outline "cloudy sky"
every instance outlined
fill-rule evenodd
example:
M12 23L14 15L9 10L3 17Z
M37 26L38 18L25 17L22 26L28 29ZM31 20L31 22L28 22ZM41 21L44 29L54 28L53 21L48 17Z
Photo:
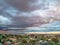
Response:
M56 21L60 21L60 3L59 5L60 1L60 0L0 0L0 24L9 25L14 25L22 27L27 27L36 26L43 25L47 23L50 23Z

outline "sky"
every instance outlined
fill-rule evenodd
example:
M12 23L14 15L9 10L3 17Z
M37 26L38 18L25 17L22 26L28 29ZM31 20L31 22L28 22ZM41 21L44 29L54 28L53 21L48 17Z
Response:
M60 0L0 0L0 24L7 25L15 25L20 27L24 27L22 28L27 27L33 27L42 25L53 22L58 21L60 21L60 3L59 5L60 1Z

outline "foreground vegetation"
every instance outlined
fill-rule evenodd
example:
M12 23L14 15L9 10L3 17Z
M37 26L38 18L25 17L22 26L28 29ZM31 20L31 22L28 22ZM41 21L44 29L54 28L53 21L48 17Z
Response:
M60 35L46 35L34 34L28 34L30 35L26 34L21 34L17 35L9 34L0 34L0 45L60 45Z

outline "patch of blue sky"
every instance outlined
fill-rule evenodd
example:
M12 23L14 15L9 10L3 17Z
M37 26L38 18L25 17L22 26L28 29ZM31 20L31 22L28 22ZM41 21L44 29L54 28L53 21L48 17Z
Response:
M58 27L60 27L60 21L55 21L52 23L53 22L46 24L39 26L42 27L49 27L47 28L53 27L51 28L55 27L53 28Z
M11 24L11 20L3 16L0 16L0 24L6 25Z

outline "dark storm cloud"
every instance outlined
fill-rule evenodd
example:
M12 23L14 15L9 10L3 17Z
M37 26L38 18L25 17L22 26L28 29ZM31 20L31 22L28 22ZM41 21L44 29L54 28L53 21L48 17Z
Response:
M7 3L20 10L20 11L24 11L22 12L27 11L27 12L31 11L42 8L45 6L45 1L43 0L7 0Z
M60 20L60 18L59 18L60 16L59 16L56 15L60 15L60 9L59 4L57 7L56 3L58 3L56 1L58 0L52 0L54 1L50 0L2 0L2 2L0 2L1 3L0 6L0 16L3 16L4 18L11 19L10 21L11 21L13 26L14 25L21 27L24 27L35 26L47 23L51 22L55 20L59 20ZM57 19L55 18L57 17L58 18Z
M19 10L25 12L33 11L38 9L39 10L39 9L48 9L49 8L49 4L52 4L53 5L53 2L55 4L58 3L57 5L59 5L59 3L60 1L59 0L6 0L6 2ZM55 3L54 2L55 2Z
M43 24L43 21L41 20L42 18L38 16L33 17L35 16L30 17L24 16L17 16L13 17L12 21L13 19L13 25L19 25L21 27L30 27L35 25L36 23L36 25L39 24Z
M29 9L28 4L29 0L7 0L8 4L9 4L22 11L28 11Z

